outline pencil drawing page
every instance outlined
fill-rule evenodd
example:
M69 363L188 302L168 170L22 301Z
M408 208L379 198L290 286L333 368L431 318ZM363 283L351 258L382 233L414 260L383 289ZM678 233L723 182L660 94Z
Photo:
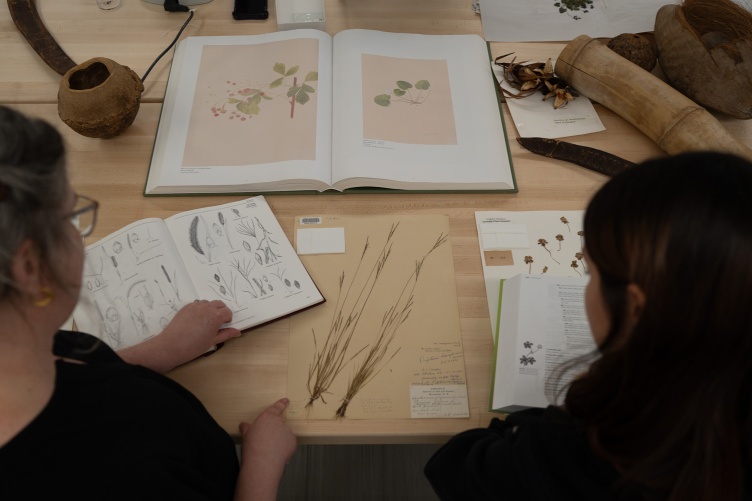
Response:
M221 299L233 312L233 325L253 325L253 318L272 318L299 308L311 298L318 295L318 291L293 249L263 197L256 197L243 201L181 213L165 220L175 241L179 254L187 269L199 297L203 299Z
M98 336L115 349L129 346L158 334L169 322L178 310L196 297L188 275L181 263L174 258L176 252L162 219L147 219L134 223L88 247L85 253L82 293L74 317L79 330Z
M323 305L291 317L288 374L288 394L292 402L286 415L291 419L374 419L468 417L466 384L448 218L444 216L422 216L309 216L296 218L296 240L301 231L313 232L335 228L344 228L344 253L325 251L300 257L327 299Z
M85 253L82 291L74 316L78 329L101 338L116 349L138 343L161 332L180 309L196 299L221 300L234 312L231 326L242 329L262 323L319 302L321 296L262 196L245 200L183 212L163 220L154 218L137 221L87 247Z

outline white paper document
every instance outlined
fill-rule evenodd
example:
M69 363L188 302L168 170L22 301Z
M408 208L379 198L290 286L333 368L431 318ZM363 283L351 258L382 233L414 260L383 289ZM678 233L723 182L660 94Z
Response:
M555 398L577 372L559 372L562 365L577 357L587 354L596 348L590 330L584 305L584 294L588 279L584 277L561 277L522 274L504 281L502 286L501 305L491 409L511 412L522 407L543 407L555 403Z
M590 100L584 96L580 96L569 102L564 106L554 110L553 103L553 97L543 101L544 96L540 91L534 94L521 98L506 97L506 102L513 119L515 126L520 137L540 137L552 139L592 133L606 130ZM498 65L494 64L493 69L497 79L505 90L515 93L519 93L503 77L504 69ZM512 60L510 55L508 63Z
M657 11L664 5L677 3L676 1L656 0L512 0L480 0L480 9L484 38L488 41L511 42L540 41L569 41L580 35L585 34L594 38L603 37L613 37L622 33L636 33L653 31Z
M584 211L479 211L475 213L481 257L492 329L492 333L496 333L496 322L499 293L499 281L521 273L579 277L587 274L587 268L583 258L584 236L582 226Z

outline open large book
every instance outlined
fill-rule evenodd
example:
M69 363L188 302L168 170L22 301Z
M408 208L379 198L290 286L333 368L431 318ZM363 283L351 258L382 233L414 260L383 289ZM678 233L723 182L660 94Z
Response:
M561 371L562 365L578 357L592 352L596 347L591 334L584 306L584 292L589 277L567 277L548 275L533 275L521 274L500 282L500 292L495 367L492 395L491 410L511 412L528 407L546 407L577 372L577 367L572 371Z
M159 333L181 307L197 299L221 299L233 310L233 319L229 326L244 329L264 323L322 302L323 298L289 242L264 198L260 196L241 201L184 212L163 220L155 218L139 220L86 247L81 296L73 316L78 329L101 338L115 349L130 346Z
M362 187L408 190L476 190L517 191L501 112L485 42L477 35L415 35L362 30L346 30L333 37L319 30L294 30L261 35L187 38L179 44L172 64L144 194L159 194L345 190Z

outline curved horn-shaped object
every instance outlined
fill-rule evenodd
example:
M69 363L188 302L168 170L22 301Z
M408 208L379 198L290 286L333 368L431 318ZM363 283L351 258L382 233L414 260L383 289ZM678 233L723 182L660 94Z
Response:
M555 72L577 91L609 108L643 132L667 153L674 154L688 151L707 150L723 151L741 156L752 161L752 150L734 138L712 114L655 76L612 51L600 42L584 34L573 40L563 49L556 62Z
M11 16L16 26L31 46L48 65L59 74L63 75L77 64L63 51L63 50L49 32L39 16L34 0L8 0L8 5Z

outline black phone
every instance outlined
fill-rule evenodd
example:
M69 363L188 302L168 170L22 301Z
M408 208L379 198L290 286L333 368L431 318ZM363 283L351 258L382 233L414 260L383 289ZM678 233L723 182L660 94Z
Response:
M232 12L232 16L235 20L258 19L266 19L269 17L268 8L268 0L235 0L234 5L234 11Z

